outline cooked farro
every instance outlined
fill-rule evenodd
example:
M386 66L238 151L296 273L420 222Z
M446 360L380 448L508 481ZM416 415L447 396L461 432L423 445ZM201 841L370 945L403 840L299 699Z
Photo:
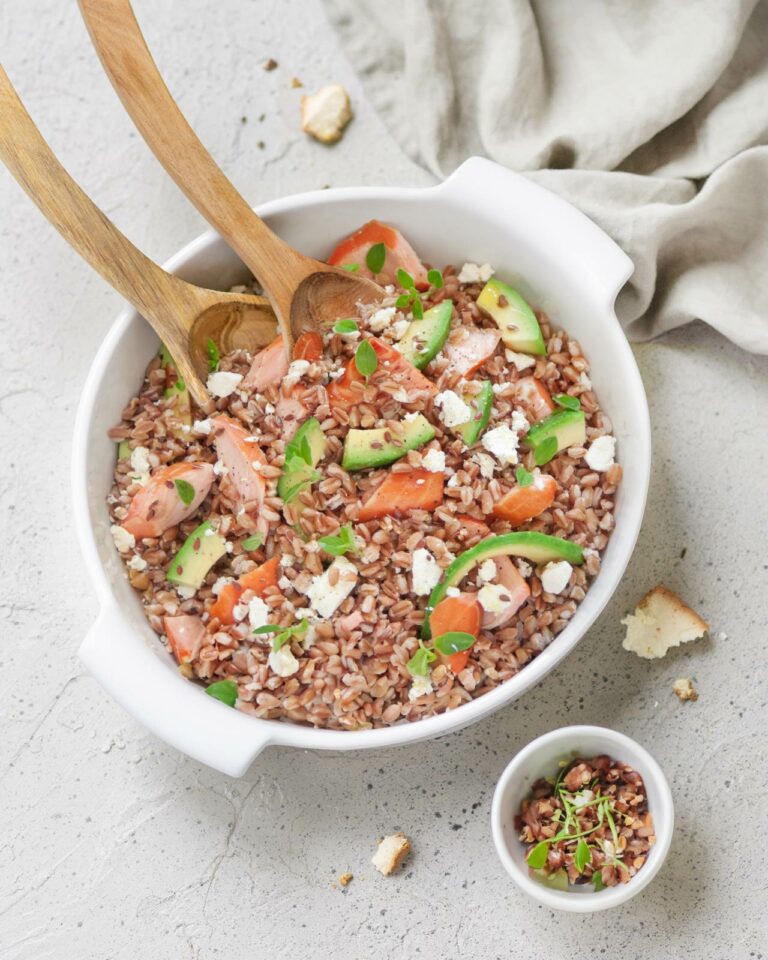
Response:
M572 616L600 568L600 556L613 528L613 504L622 468L613 462L593 469L583 459L594 440L612 431L588 379L589 365L578 344L541 312L537 316L547 353L529 358L521 371L500 342L476 370L462 376L456 368L465 332L486 331L484 343L498 339L496 322L476 304L484 282L460 283L453 267L445 267L442 286L421 294L424 310L451 299L449 340L420 374L391 350L408 318L400 289L385 287L380 305L360 308L357 333L327 333L318 353L307 340L287 375L279 343L254 359L240 351L221 358L220 371L243 376L232 393L186 413L184 392L167 357L153 358L139 393L129 401L110 437L123 442L108 503L117 543L151 625L173 651L186 677L204 682L211 692L253 716L341 729L361 729L415 720L456 707L506 682L550 644ZM477 565L446 592L443 611L463 610L479 618L471 648L432 659L433 645L422 629L428 596L458 556L487 538L515 530L558 536L583 548L583 565L560 567L561 591L551 594L542 587L543 566L495 554L490 568ZM537 468L538 449L524 447L525 432L552 412L557 395L565 395L560 413L579 403L587 426L580 439ZM455 393L478 422L485 382L490 383L488 425L469 446L446 422L453 400L436 407L434 393ZM341 466L350 430L381 430L365 448L367 456L402 454L394 463L364 469ZM307 447L286 446L308 416L316 419L326 449L310 467ZM374 332L378 367L366 380L353 373L357 347ZM525 489L526 512L537 495L541 505L530 519L505 520L493 515ZM214 545L217 551L192 587L189 558ZM412 444L417 414L424 416L432 439ZM491 430L509 427L498 435L501 452L482 441ZM545 578L554 583L554 562Z

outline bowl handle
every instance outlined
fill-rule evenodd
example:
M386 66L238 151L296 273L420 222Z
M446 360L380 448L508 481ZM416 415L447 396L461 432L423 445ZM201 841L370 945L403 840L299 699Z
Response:
M472 157L465 161L436 189L443 200L447 198L471 209L487 206L492 199L495 216L524 220L533 243L551 251L554 245L561 253L564 267L576 271L581 279L590 278L596 294L603 305L613 309L617 295L634 271L633 261L602 229L576 207L545 187L486 158Z
M271 724L244 714L205 694L203 688L182 678L157 646L138 625L131 623L114 602L108 602L102 608L97 619L88 632L79 650L80 659L103 688L135 718L161 739L198 761L232 777L242 776L259 753L268 745L277 741Z

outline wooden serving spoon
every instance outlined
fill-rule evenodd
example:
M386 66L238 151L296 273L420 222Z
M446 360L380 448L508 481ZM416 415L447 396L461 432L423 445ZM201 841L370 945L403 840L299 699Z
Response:
M168 348L180 375L199 404L204 405L210 398L203 381L207 367L207 340L212 339L222 354L241 347L255 353L276 337L276 322L268 301L261 297L212 291L188 283L164 271L134 246L95 205L63 168L31 119L4 70L0 65L0 158L41 211L79 254L132 304L148 321Z
M184 118L164 82L146 44L128 0L79 0L79 5L99 57L121 101L152 151L185 195L254 273L273 305L290 357L294 340L305 330L321 329L340 318L356 314L356 302L372 302L382 297L381 288L373 282L303 255L278 238L254 212L223 173Z

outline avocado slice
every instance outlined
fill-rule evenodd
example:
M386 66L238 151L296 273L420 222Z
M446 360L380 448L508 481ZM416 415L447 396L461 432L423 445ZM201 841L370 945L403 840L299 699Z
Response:
M491 316L500 330L503 342L513 351L537 355L546 355L546 348L539 324L531 307L516 290L499 280L493 278L486 283L477 300L477 304Z
M442 348L449 334L453 305L451 299L446 299L426 311L421 319L413 320L396 346L399 352L419 370L423 369L437 354Z
M163 394L164 398L170 400L169 406L173 409L174 415L181 424L173 429L172 434L175 439L188 439L189 430L184 430L183 425L191 429L193 420L190 394L183 380L179 378L174 362L166 346L162 343L159 353L161 366L166 372L166 384L170 381L170 385L165 388Z
M540 883L553 889L561 891L567 891L569 886L568 875L564 868L549 874L543 869L530 869L529 872L532 877Z
M350 429L345 439L342 466L347 471L375 468L390 464L404 456L411 450L416 449L435 437L435 430L422 414L418 414L414 417L396 422L385 428L363 429ZM401 441L397 445L394 440Z
M325 436L319 422L314 416L302 423L285 449L285 463L277 487L278 496L286 502L290 502L300 492L308 486L316 479L315 468L326 452L327 444Z
M197 588L201 585L208 571L226 552L226 540L216 532L210 521L205 521L193 530L177 553L167 570L167 580L174 584Z
M131 455L132 451L129 442L126 440L122 440L118 445L117 456L119 460L125 459L129 459Z
M571 446L582 446L586 441L585 415L582 410L563 409L555 412L532 427L523 439L523 443L534 451L536 464L541 466L550 461L558 452Z
M582 547L574 542L532 531L492 536L487 538L461 554L445 569L443 577L433 590L428 599L421 634L424 640L431 639L429 618L436 605L444 598L449 587L456 585L477 565L488 559L500 556L516 556L524 558L539 566L552 561L565 560L574 565L581 565L584 559Z
M472 396L463 395L462 399L473 411L473 418L469 421L454 428L457 433L461 436L467 446L470 446L476 442L487 427L491 414L493 399L492 382L483 380L481 392Z

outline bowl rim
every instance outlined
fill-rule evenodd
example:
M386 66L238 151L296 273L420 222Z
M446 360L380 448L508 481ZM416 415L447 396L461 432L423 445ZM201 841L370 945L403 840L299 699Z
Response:
M491 811L491 830L493 841L502 864L517 886L531 897L549 908L569 912L585 913L601 911L623 904L636 895L650 883L664 864L671 844L674 828L674 803L669 783L659 764L646 748L626 734L608 727L581 724L557 728L534 739L518 751L502 772L495 788ZM620 760L623 752L635 752L641 757L644 768L641 772L644 782L652 783L659 796L652 809L656 839L653 862L647 862L629 882L599 891L574 893L550 888L532 879L527 870L521 867L511 854L503 830L502 808L507 790L534 764L536 755L554 745L561 747L564 755L569 752L569 744L573 745L586 736L598 736L615 745L615 757Z
M308 207L333 205L338 199L368 202L405 201L439 196L461 173L474 172L477 166L499 171L541 202L551 204L568 219L576 218L594 230L623 258L619 285L611 293L605 312L617 326L614 349L621 358L627 373L625 389L634 394L640 417L634 425L644 467L638 479L640 504L635 509L632 530L627 526L624 553L616 556L610 569L604 566L595 582L603 578L605 596L571 636L566 636L567 630L513 678L483 696L461 705L461 709L390 727L348 731L308 727L277 720L265 720L244 715L237 715L252 727L251 740L260 742L257 751L270 744L334 750L369 749L411 743L457 730L485 717L533 687L578 644L612 597L633 553L642 522L650 476L650 419L646 395L634 355L615 315L614 298L633 271L632 263L606 234L576 208L547 189L490 161L471 157L446 181L428 188L376 187L348 187L309 191L278 198L253 208L265 220ZM94 527L91 522L87 494L90 423L116 347L131 324L143 318L128 304L116 317L97 351L88 372L76 414L72 448L72 491L78 540L102 611L106 608L121 609L99 557ZM210 229L189 242L164 262L163 268L172 274L185 269L192 260L222 240L216 232ZM118 698L133 715L146 722L131 706L131 697Z

